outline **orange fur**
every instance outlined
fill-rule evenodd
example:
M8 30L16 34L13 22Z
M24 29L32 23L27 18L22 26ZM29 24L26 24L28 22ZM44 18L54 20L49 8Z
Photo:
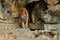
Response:
M28 18L28 12L26 8L20 8L18 11L18 17L19 21L18 19L19 25L20 23L23 28L26 27L27 29L28 25L28 20L29 16ZM26 20L23 20L24 19Z

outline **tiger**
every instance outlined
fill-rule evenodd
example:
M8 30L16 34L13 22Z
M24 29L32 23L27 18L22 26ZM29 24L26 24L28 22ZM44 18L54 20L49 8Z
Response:
M20 9L19 7L18 14L18 20L19 26L20 24L22 28L28 28L28 21L29 17L27 9L23 7L21 7Z

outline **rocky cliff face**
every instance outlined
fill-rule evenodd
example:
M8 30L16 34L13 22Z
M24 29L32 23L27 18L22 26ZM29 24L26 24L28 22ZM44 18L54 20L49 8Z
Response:
M38 22L35 23L29 23L29 28L20 28L20 25L17 24L17 19L18 19L18 10L20 7L25 7L25 5L27 6L26 4L30 5L28 6L28 9L27 9L29 13L31 13L31 11L33 12L33 10L32 9L34 8L34 10L38 10L40 13L41 11L38 10L39 8L37 7L38 9L36 9L34 8L33 4L36 5L36 2L38 4L38 2L44 1L42 0L39 1L39 0L0 0L0 40L60 40L60 31L55 31L59 29L60 30L60 24L54 24L52 23L52 24L44 24L44 23L43 24L41 20L37 20ZM44 17L44 15L46 15L48 13L49 15L52 15L52 19L53 19L52 21L55 19L56 20L56 18L55 17L53 17L53 14L54 16L58 16L58 18L60 18L60 15L59 14L60 14L60 0L44 0L47 4L48 9L46 9L46 10L42 11L42 14L41 15ZM37 17L35 16L37 18L38 17L38 19L40 18L40 15L38 14ZM36 11L34 11L35 12L35 15L38 13ZM60 22L60 19L58 19L58 22ZM40 29L46 29L46 30L40 30ZM32 31L30 29L32 29L33 30L34 29L34 31ZM49 16L47 18L50 19ZM42 6L41 6L42 4L40 6L42 8ZM32 5L32 8L31 8L31 5ZM49 14L49 13L51 13L51 14ZM43 28L42 26L44 26ZM52 30L54 30L53 32ZM30 6L30 9L29 6ZM47 12L50 11L50 12ZM34 18L31 18L34 19ZM33 1L35 1L33 2ZM44 8L46 8L44 7ZM56 14L58 14L56 15ZM42 24L42 26L41 25ZM29 28L31 28L29 29ZM51 30L51 29L53 29ZM32 3L31 2L32 2ZM31 3L31 4L30 3ZM33 3L33 4L32 4ZM39 5L38 6L39 6ZM27 8L27 7L26 7ZM28 9L29 9L29 10ZM33 14L33 13L32 13ZM39 16L38 16L39 15ZM46 17L46 16L45 16ZM43 18L44 19L44 18ZM19 19L20 20L20 19ZM45 19L46 20L46 19ZM48 20L49 21L49 20ZM55 30L54 29L55 29Z

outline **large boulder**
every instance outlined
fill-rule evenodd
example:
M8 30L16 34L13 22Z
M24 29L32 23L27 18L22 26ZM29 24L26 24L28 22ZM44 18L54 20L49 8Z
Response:
M2 13L0 9L0 18L3 19L4 18Z
M58 5L53 5L49 6L48 4L48 10L50 10L54 12L56 11L60 11L60 4L56 4Z
M44 28L44 23L42 22L38 22L40 23L29 23L29 28L32 29L36 30L37 29L43 30Z
M54 12L55 10L56 12L55 6L48 6L48 10L50 10Z
M58 0L45 0L45 2L51 5L55 5L57 2L58 4Z
M55 6L55 10L56 10L60 11L60 4L58 4Z

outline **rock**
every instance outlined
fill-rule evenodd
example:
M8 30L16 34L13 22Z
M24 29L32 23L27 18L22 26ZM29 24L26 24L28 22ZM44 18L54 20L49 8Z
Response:
M29 0L28 3L35 1L40 1L38 0Z
M20 35L16 35L17 39L24 40L35 40L33 38L27 37L29 36L18 34Z
M17 28L16 25L13 25L12 24L10 25L10 24L2 24L2 25L0 25L0 40L34 40L34 35L33 32L28 29L28 28ZM4 26L1 26L4 25ZM9 26L8 25L9 25Z
M56 35L52 38L50 39L52 40L57 40L57 35Z
M42 35L38 35L40 36L35 39L36 40L41 40L39 39L44 40L49 40L51 39L43 34Z
M43 30L44 28L44 23L40 22L41 23L30 23L29 26L30 29L39 29Z
M54 12L56 11L55 6L48 6L48 10L50 10Z
M17 28L16 25L13 26L13 24L9 24L9 26L7 26L7 24L0 24L0 40L40 40L41 39L41 40L50 40L50 39L53 40L54 39L56 40L57 37L56 35L52 38L50 36L47 36L48 35L47 33L46 34L44 33L45 31L41 31L41 30L30 31L30 29L29 28ZM38 37L35 38L36 35L38 35ZM1 25L3 25L2 27ZM54 33L56 33L55 31ZM6 26L6 27L5 26ZM60 32L60 31L59 32ZM42 33L41 32L42 32ZM34 33L35 33L35 34ZM41 34L40 34L41 33Z
M60 4L58 4L55 6L55 10L56 10L60 11Z
M17 29L16 32L17 34L17 32L22 34L27 36L31 38L34 38L35 36L33 33L33 31L31 31L27 28L22 28L24 29ZM19 32L19 31L20 31L21 32Z
M30 33L29 29L24 29L26 28L22 29L24 28L21 29L19 28L13 32L9 34L9 39L12 40L12 39L15 40L13 39L18 40L35 40L31 37L33 36L31 32Z
M34 33L35 37L38 36L40 32L38 31L40 30L36 30L32 33Z
M6 38L5 37L5 35L4 34L0 34L0 39Z
M50 10L54 12L56 11L60 11L60 4L56 4L58 5L51 5L49 6L48 4L48 10Z
M44 32L42 32L42 33L40 32L40 35L38 37L35 38L35 40L38 40L41 39L41 40L53 40L54 39L54 40L57 40L57 34L53 33L53 31L50 31L50 32L49 31L44 31ZM40 30L41 31L41 30ZM55 32L55 31L54 32Z
M18 12L16 11L17 12L12 12L12 17L15 18L13 17L18 17Z
M0 9L0 18L3 19L4 19L2 13Z
M58 4L58 0L45 0L45 2L51 5L55 5L57 2Z
M60 25L59 27L60 24L44 24L45 31L46 30L50 30L48 31L52 30L56 30L54 31L59 30L60 30Z

